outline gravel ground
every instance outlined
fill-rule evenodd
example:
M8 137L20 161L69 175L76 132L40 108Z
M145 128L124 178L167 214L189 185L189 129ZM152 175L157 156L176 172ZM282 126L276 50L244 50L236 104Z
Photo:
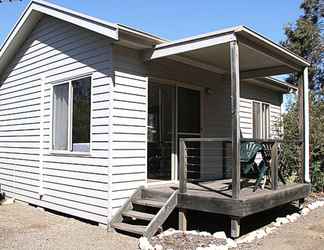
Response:
M184 250L194 250L198 247L208 247L209 245L213 245L218 246L227 244L225 243L227 242L223 239L218 239L212 236L205 236L190 234L180 233L176 233L171 235L159 237L160 236L154 237L151 241L151 245L153 246L160 245L164 248L162 249Z
M100 227L74 219L48 212L27 205L23 203L18 202L11 205L6 205L0 206L0 249L36 249L109 249L137 249L137 238L131 237L116 233L111 233ZM307 249L316 250L324 250L324 207L312 211L306 216L301 218L296 222L280 226L278 230L262 239L249 244L240 245L238 250L271 250L275 249L296 250L303 250ZM263 224L262 220L257 224Z
M104 228L60 215L58 215L18 202L13 204L0 206L0 249L9 249L13 250L18 249L28 249L32 250L45 249L81 249L91 249L95 250L100 249L137 249L137 239L116 233L107 232Z
M299 218L296 222L283 225L276 231L274 233L267 236L263 239L252 243L248 245L242 245L237 249L244 250L272 250L276 249L293 250L324 250L324 207L321 207L312 211L307 215L305 217Z

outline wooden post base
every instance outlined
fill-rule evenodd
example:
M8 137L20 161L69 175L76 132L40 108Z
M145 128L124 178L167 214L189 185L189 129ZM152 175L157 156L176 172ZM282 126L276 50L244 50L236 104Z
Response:
M305 200L306 199L302 199L298 200L298 206L299 210L302 210L304 208Z
M240 235L240 218L236 217L231 217L231 237L234 238L238 238Z
M186 209L180 208L179 211L179 230L186 231L187 231L187 211Z

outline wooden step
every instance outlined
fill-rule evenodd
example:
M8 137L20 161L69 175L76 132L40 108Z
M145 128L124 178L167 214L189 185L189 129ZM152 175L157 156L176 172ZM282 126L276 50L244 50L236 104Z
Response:
M165 202L160 201L145 199L136 199L131 202L134 204L135 204L139 205L152 207L159 208L163 207L164 203Z
M146 228L146 226L138 225L129 224L121 222L119 223L114 223L113 222L112 227L119 230L128 232L139 235L143 235L144 232Z
M151 199L160 201L164 201L164 202L168 200L168 199L171 195L172 194L172 190L170 190L170 193L165 192L161 192L160 189L156 188L154 189L143 189L142 194L142 198L145 199Z
M141 212L139 211L130 210L123 212L122 215L128 217L137 219L141 220L150 221L154 218L155 215L153 214Z

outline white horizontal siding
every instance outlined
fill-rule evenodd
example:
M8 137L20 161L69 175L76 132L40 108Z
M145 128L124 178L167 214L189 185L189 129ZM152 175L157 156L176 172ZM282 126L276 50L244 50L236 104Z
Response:
M279 131L278 131L280 123L281 117L282 119L281 106L275 105L270 105L270 122L271 128L270 130L271 134L271 138L274 138L279 135L278 134Z
M40 22L26 41L9 66L0 90L0 182L4 191L10 196L14 196L18 199L38 205L102 223L107 223L108 209L108 193L109 135L110 127L108 122L109 118L110 87L112 83L111 73L112 69L110 41L96 34L58 20L54 18L45 17ZM63 154L57 155L50 153L51 129L51 82L87 74L92 74L91 135L91 152L90 156L67 155ZM39 199L40 175L40 144L41 100L43 100L43 163L43 195L42 200ZM41 76L45 77L44 92L43 99L41 99Z
M115 72L115 81L113 97L113 115L112 119L113 125L112 138L112 173L111 178L112 186L111 195L112 205L111 209L114 211L123 204L133 191L141 185L145 184L147 176L146 169L147 140L146 136L147 96L147 89L148 85L147 78L131 74L119 72Z
M210 94L205 92L203 99L203 137L223 138L231 136L231 126L230 101L230 86L224 81L220 81L214 82L214 80L210 78L210 84L203 84L203 88L210 88ZM223 147L222 143L216 142L205 142L201 144L201 177L208 179L219 179L223 177Z
M243 98L240 98L240 124L241 134L243 138L252 138L253 136L253 119L252 100L247 99Z

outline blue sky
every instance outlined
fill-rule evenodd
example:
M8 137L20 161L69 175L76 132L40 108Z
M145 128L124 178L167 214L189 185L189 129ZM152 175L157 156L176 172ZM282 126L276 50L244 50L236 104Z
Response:
M51 0L51 2L109 21L125 24L160 36L171 40L199 34L223 28L242 24L247 26L266 36L276 42L278 42L284 38L283 31L283 26L289 22L294 22L301 13L299 7L301 0L220 0L140 0ZM24 0L20 1L8 3L9 2L0 3L0 43L1 45L15 23L29 1Z

